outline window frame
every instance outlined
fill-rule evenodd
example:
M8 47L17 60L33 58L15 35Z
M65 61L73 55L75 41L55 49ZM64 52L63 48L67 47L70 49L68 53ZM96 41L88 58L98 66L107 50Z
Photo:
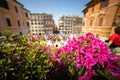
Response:
M11 27L12 26L11 19L10 18L6 18L6 22L8 27Z
M21 20L17 20L17 25L20 27L21 26L20 21Z
M7 0L0 0L0 7L5 8L3 9L8 9L9 11L9 6Z
M104 21L103 17L100 17L99 20L98 26L102 26L103 24L103 19Z
M15 12L18 13L18 9L17 6L14 6Z
M93 19L90 19L90 26L93 26Z
M94 12L95 6L93 3L92 8L92 12Z
M109 0L100 0L101 2L100 9L104 8L108 6Z

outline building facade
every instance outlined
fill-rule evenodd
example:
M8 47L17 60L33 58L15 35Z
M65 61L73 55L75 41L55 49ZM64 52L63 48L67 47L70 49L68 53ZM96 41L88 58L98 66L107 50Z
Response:
M106 37L107 38L110 36L113 31L114 27L120 25L120 6L118 5L120 2L120 0L91 0L90 2L86 4L86 8L83 10L84 14L83 25L84 25L83 29L84 33L91 32L95 35L98 34L102 37Z
M30 12L26 9L23 7L23 5L16 0L0 0L0 31L7 30L9 30L16 34L22 34L20 35L28 33L29 31L29 22ZM5 34L0 33L3 35Z
M30 25L30 31L33 35L37 34L35 35L40 35L43 34L41 35L48 34L53 34L53 29L55 26L55 25L52 14L47 14L45 13L41 14L33 13L31 14Z
M75 17L75 25L73 27L73 34L79 35L78 36L82 34L82 22L83 18L77 17Z
M59 30L61 34L73 34L75 32L74 29L75 31L74 26L78 26L79 24L79 27L82 23L82 18L81 18L78 16L68 16L62 15L59 19L58 23L59 27Z
M78 36L82 34L83 34L82 29L82 25L78 25L74 26L73 30L73 34L76 34Z

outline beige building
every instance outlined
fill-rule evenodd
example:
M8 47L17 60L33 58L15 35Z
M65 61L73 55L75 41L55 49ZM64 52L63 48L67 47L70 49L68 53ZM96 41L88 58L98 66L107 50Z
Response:
M83 10L84 14L84 18L83 21L84 27L83 29L84 33L91 32L96 35L97 34L98 34L102 37L104 37L108 38L111 34L112 32L113 34L113 30L116 25L120 25L120 6L117 5L120 3L120 0L91 0L90 2L86 4L86 8Z
M76 21L75 19L75 25L73 27L73 33L79 36L81 33L82 35L82 25L83 27L82 22L83 18L77 17L75 17Z
M77 31L73 31L77 29L74 29L74 26L81 26L82 22L82 18L81 18L78 16L68 16L62 15L59 19L58 23L59 27L59 30L61 34L72 34L76 32Z
M79 36L80 35L83 33L82 30L82 25L78 25L74 26L73 30L73 34L75 34Z
M43 34L41 35L46 34L52 34L53 33L53 29L55 26L55 25L52 14L48 14L44 13L42 14L32 13L31 16L30 29L30 30L33 35L37 34L39 35Z
M0 31L6 30L10 30L14 33L23 35L21 34L25 34L29 32L29 19L30 15L29 14L30 12L26 9L23 7L23 5L16 0L0 0Z

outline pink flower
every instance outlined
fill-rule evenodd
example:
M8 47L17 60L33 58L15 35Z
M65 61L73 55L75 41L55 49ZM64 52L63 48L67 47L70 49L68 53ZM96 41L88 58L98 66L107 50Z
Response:
M95 58L86 58L85 65L87 69L91 70L93 66L95 66L97 62L97 59Z
M86 41L86 37L82 36L79 36L78 39L79 41L84 42Z
M59 58L56 59L59 64L61 63L61 59Z
M29 39L31 41L35 40L35 36L33 35L31 35Z
M78 54L76 56L76 60L77 68L80 69L84 62L84 57L83 59L82 55Z
M83 53L84 55L85 51L85 47L79 46L77 48L78 53Z
M93 74L95 74L95 71L93 70L88 70L90 71L86 72L84 76L80 76L78 80L91 80Z
M55 59L59 58L58 54L54 53L52 54Z
M86 76L80 76L78 80L88 80L90 79Z
M91 33L87 33L86 36L87 38L94 39L96 37Z
M50 51L50 45L46 47L47 51L46 49L46 53L49 53Z
M48 62L52 62L52 59L49 59Z
M86 55L84 56L88 57L93 58L95 54L94 51L94 49L92 48L87 49L87 52L85 53Z
M80 66L85 66L86 71L84 75L79 77L79 79L77 80L89 80L91 79L93 74L95 74L95 68L92 68L98 64L103 68L110 71L111 74L118 77L119 75L120 77L120 66L115 64L116 63L118 62L118 58L114 55L114 56L112 55L110 50L107 47L106 43L100 40L95 38L95 37L92 33L88 33L88 34L85 35L87 36L81 36L77 38L73 38L68 40L67 44L54 53L52 55L55 60L60 64L65 60L65 62L71 63L70 61L74 60L76 61L76 65L79 70L82 67ZM68 55L69 57L69 55L73 57L69 60ZM48 51L46 52L50 52L50 51L48 46ZM62 54L65 58L61 57Z

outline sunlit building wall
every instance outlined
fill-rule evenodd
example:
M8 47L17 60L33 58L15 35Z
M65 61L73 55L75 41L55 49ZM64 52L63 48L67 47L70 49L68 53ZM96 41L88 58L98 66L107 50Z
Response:
M53 29L55 26L55 25L52 14L48 14L44 13L40 14L36 13L31 13L31 19L30 17L31 22L30 23L31 27L30 28L30 32L34 35L40 35L43 34L41 35L46 34L52 34L53 33Z
M22 4L15 0L0 0L0 31L6 30L10 30L14 33L23 35L21 34L25 34L29 32L29 21L30 13L27 9L26 10ZM1 33L0 33L0 34L5 35Z
M83 10L84 14L83 24L84 26L84 33L90 32L94 34L94 35L98 34L101 36L99 37L104 37L108 38L111 34L112 32L113 34L114 27L120 25L120 0L92 0L86 4L86 8Z
M59 27L59 30L61 34L73 34L74 32L74 26L76 26L77 24L77 26L82 24L82 18L81 18L78 16L67 16L63 15L61 16L60 17L58 23Z

